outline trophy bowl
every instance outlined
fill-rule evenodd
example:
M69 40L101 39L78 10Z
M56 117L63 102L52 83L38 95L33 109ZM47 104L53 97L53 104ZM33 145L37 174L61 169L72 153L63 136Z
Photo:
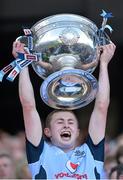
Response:
M79 15L73 14L58 14L56 15L50 16L39 21L32 26L31 29L33 40L33 53L41 54L40 55L39 61L32 62L32 66L37 75L43 79L43 82L40 88L40 94L42 99L47 105L56 109L67 109L71 110L80 108L88 104L93 101L97 93L98 85L96 78L92 74L98 64L100 53L99 49L100 43L102 39L106 41L108 39L107 36L103 36L99 35L97 26L89 19Z

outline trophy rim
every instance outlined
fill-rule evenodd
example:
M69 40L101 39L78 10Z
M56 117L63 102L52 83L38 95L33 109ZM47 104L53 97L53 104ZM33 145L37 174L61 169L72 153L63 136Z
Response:
M45 26L50 25L51 23L55 23L60 21L72 21L70 22L75 21L81 23L82 21L82 24L84 19L86 23L87 22L88 22L92 25L93 25L93 28L92 27L91 25L92 30L93 29L96 30L97 32L98 28L95 22L86 17L82 15L71 13L57 13L59 14L54 14L46 17L39 20L34 24L33 25L31 28L32 32L35 31L35 32L44 27ZM56 20L56 18L63 18L63 17L67 18L71 17L71 20L69 19L70 20L65 19L61 20ZM55 20L52 22L53 18ZM72 18L76 18L77 19L72 19Z

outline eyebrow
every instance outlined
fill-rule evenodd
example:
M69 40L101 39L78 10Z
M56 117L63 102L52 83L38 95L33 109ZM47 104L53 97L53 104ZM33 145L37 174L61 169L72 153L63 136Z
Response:
M57 119L55 120L59 120L64 121L64 119L62 118ZM73 121L74 123L74 120L72 119L68 119L68 121Z

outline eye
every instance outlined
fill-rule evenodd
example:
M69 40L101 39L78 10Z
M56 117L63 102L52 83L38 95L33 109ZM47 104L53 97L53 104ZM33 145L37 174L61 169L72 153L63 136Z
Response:
M73 121L69 121L69 124L74 124L74 122Z
M56 122L58 123L56 124L62 124L64 122L60 120Z

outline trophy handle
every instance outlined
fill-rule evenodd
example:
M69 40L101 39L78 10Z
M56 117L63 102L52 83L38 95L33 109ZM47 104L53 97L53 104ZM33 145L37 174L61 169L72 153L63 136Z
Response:
M100 29L97 33L99 38L99 46L101 46L106 45L111 43L110 37L109 37L107 33L101 30Z

